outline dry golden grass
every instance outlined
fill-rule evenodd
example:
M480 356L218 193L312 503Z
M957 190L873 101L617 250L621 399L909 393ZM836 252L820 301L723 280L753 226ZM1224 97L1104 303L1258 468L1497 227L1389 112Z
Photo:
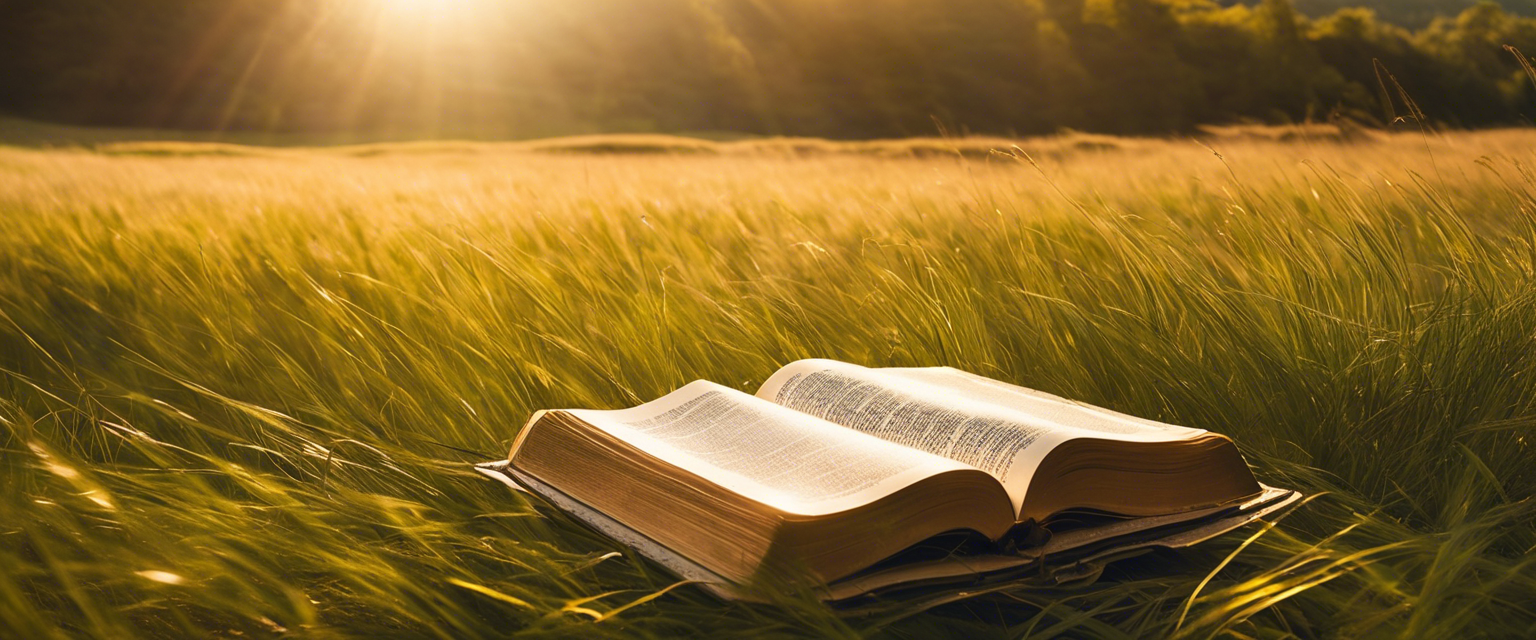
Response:
M316 149L122 141L65 150L0 149L0 601L0 628L20 637L249 636L838 636L1529 637L1536 628L1536 449L1536 152L1536 131L1427 135L1259 135L1245 128L1187 140L1115 139L1075 134L1035 140L737 141L610 137L518 143L401 143ZM469 463L499 457L535 408L630 406L700 377L750 389L783 362L816 355L881 366L947 364L1114 408L1234 435L1264 480L1320 496L1284 520L1184 552L1125 561L1092 587L1052 590L1004 589L927 611L898 604L847 619L793 593L770 607L720 604L685 586L648 600L675 579L573 523L469 472Z

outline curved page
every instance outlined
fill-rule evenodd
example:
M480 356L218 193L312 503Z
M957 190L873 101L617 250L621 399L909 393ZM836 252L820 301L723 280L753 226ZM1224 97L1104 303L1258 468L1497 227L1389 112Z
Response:
M775 403L892 442L974 466L998 478L1007 490L1016 514L1021 508L1032 477L1045 455L1062 443L1075 438L1096 438L1142 442L1184 441L1206 432L1143 420L947 368L873 369L833 360L799 360L778 370L756 394Z
M814 516L839 512L872 502L924 478L947 471L972 468L966 464L902 446L821 420L718 384L702 380L691 383L655 401L629 409L609 411L569 410L570 414L636 446L647 453L751 499L791 513Z
M949 367L928 367L924 368L897 368L865 369L869 371L943 388L955 398L962 398L969 403L985 403L1002 407L1031 418L1045 421L1053 427L1068 427L1088 432L1096 437L1137 442L1161 442L1190 439L1209 433L1205 430L1172 425L1129 415L977 375Z

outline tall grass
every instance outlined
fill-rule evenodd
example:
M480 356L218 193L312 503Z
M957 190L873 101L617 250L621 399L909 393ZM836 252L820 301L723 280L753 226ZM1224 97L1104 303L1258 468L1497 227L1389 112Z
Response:
M883 158L849 155L541 155L515 150L468 153L109 156L75 151L0 150L0 629L10 636L593 637L597 636L1182 637L1533 637L1536 626L1536 172L1530 131L1362 142L1169 142L1037 156ZM845 617L794 593L772 606L721 604L555 512L472 474L469 463L500 457L535 408L632 406L700 377L751 390L783 362L815 355L886 367L947 364L1120 410L1233 435L1264 480L1316 496L1286 518L1186 551L1125 560L1089 587L999 590L928 608L903 602Z

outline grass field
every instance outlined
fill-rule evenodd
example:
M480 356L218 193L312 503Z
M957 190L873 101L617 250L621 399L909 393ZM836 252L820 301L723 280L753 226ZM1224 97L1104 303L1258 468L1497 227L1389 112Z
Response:
M1037 140L1031 157L975 154L992 142L878 153L804 140L807 149L692 152L613 154L628 147L416 143L339 149L282 149L132 142L59 150L0 149L0 637L206 637L742 636L1031 637L1536 637L1536 150L1536 130L1363 138L1227 135L1191 140ZM1091 588L994 592L923 612L897 606L846 619L793 594L774 606L722 605L561 516L471 473L470 463L501 457L533 409L630 406L702 377L750 391L781 363L814 355L878 366L949 365L1132 413L1233 435L1263 480L1316 496L1286 518L1181 553L1146 556L1114 566Z

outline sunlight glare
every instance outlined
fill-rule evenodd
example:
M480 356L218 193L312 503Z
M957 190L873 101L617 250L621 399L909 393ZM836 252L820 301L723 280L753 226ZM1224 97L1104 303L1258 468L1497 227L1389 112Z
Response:
M474 13L475 8L484 8L488 0L377 0L383 10L399 16L421 18L457 14Z

